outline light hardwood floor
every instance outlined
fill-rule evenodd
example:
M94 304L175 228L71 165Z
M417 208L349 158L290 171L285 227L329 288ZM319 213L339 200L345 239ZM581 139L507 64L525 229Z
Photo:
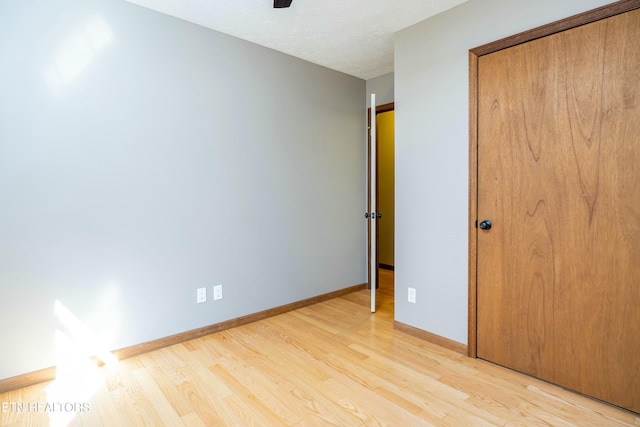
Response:
M281 315L121 361L114 368L97 370L95 392L87 388L91 371L83 374L86 381L64 388L65 378L0 395L0 426L50 426L62 425L85 426L254 426L430 426L640 426L640 416L482 361L469 358L393 329L393 272L381 270L377 314L369 313L369 292L365 290ZM44 402L75 405L79 412L66 412L63 405L46 408Z

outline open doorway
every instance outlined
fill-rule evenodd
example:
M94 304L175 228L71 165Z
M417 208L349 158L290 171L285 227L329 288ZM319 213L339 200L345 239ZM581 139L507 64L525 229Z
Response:
M394 271L394 225L395 221L394 208L395 193L394 146L394 110L376 114L377 128L377 147L378 151L377 160L377 200L378 206L375 211L382 213L383 217L378 224L378 268Z
M368 202L368 212L376 212L380 215L376 230L376 241L374 259L377 268L373 269L376 273L375 284L379 289L380 269L385 276L387 286L391 285L391 292L393 292L393 272L395 267L394 256L394 211L395 185L394 154L395 150L394 143L394 103L375 106L376 134L375 155L376 159L375 166L375 182L372 183L372 173L368 177L368 183L369 189L374 184L376 197L375 206L372 205L370 196ZM369 271L371 276L371 245L369 245ZM368 227L369 241L371 243L371 227ZM369 141L368 153L371 157L371 141ZM369 276L369 289L372 281ZM371 110L368 115L371 122Z

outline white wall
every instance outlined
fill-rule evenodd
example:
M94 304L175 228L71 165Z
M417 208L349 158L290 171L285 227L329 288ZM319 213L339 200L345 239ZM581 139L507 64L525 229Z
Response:
M560 19L610 3L602 0L544 0L533 2L526 0L471 0L459 6L397 33L395 39L396 163L396 229L395 320L462 343L467 344L468 276L468 55L469 49ZM416 287L417 304L407 303L407 287Z
M0 3L0 302L0 380L55 364L55 330L72 335L54 316L54 301L59 300L109 349L122 348L366 282L365 171L364 81L176 19L119 0L6 0ZM196 305L196 288L206 286L211 299L212 285L222 283L224 300Z
M366 81L367 107L370 107L370 98L372 93L376 94L376 105L382 105L394 102L394 73L389 73Z

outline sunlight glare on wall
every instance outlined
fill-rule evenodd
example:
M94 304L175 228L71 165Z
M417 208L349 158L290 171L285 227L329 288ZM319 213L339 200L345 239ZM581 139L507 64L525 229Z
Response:
M93 60L95 56L113 37L113 32L107 23L99 16L94 16L85 20L81 26L71 34L62 45L48 68L44 71L44 76L50 88L55 94L59 95L65 85L69 84L79 76Z

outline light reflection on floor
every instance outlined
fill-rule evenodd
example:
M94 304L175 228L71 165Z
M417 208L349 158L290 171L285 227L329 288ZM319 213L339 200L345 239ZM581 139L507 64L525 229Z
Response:
M94 393L103 383L105 373L117 366L118 361L91 331L58 300L56 300L54 312L60 326L55 332L56 350L56 379L46 388L47 398L47 404L52 405L47 411L49 415L50 426L57 427L67 426L78 413L89 410L88 401ZM99 369L101 364L105 364L105 368Z

